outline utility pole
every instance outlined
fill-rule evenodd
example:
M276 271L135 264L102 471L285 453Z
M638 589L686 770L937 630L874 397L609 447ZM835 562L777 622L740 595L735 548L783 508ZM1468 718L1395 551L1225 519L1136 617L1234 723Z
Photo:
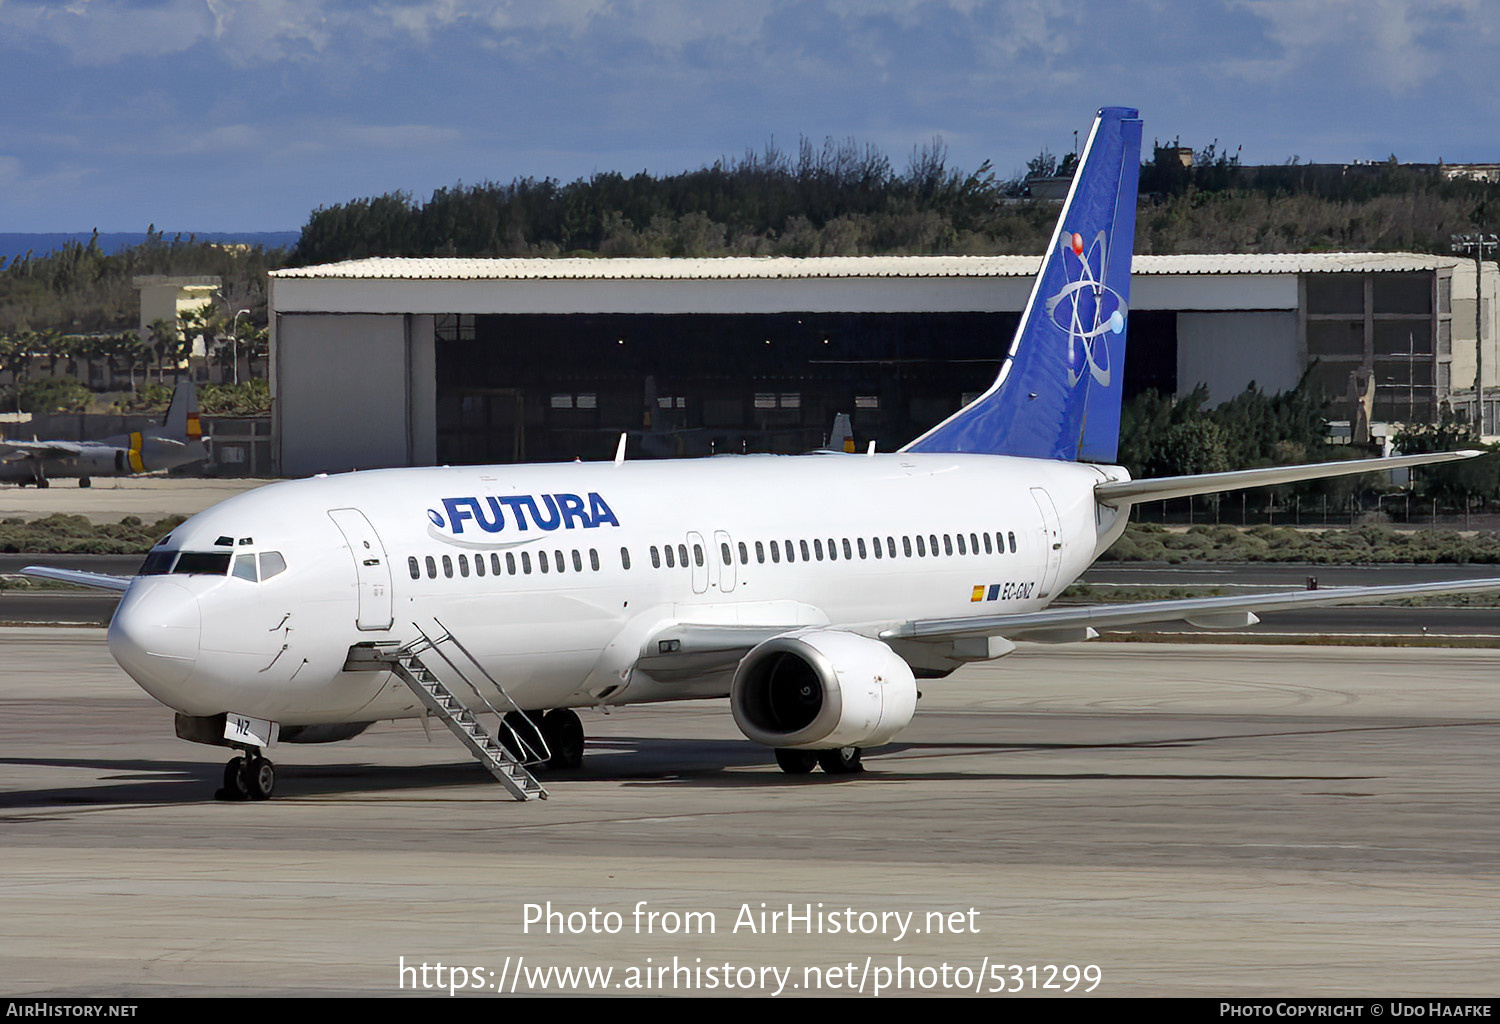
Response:
M1476 367L1475 388L1478 413L1477 422L1480 439L1488 435L1483 380L1483 327L1482 302L1483 258L1488 253L1494 253L1500 246L1500 239L1494 234L1475 233L1451 236L1451 250L1456 253L1472 254L1475 260L1476 290L1475 326L1476 332Z

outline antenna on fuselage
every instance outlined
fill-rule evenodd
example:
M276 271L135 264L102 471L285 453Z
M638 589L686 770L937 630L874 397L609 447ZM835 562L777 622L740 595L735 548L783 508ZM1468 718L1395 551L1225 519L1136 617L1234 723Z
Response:
M614 459L615 465L624 464L626 447L628 436L628 432L621 432Z

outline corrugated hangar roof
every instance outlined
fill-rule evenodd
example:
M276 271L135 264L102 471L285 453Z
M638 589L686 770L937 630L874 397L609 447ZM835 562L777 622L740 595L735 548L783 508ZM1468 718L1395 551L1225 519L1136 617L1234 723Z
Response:
M641 258L637 257L551 258L379 257L274 271L270 276L283 279L370 280L633 280L872 278L930 278L1023 277L1036 275L1041 258L1036 256L867 256L863 257L804 257ZM1136 255L1132 272L1139 275L1266 275L1312 273L1419 272L1454 266L1459 260L1455 257L1410 253L1337 253Z

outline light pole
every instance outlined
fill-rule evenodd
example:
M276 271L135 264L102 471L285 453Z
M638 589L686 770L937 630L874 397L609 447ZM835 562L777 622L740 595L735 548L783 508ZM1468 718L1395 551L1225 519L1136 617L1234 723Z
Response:
M1484 256L1500 247L1500 239L1494 234L1475 233L1451 236L1451 252L1472 254L1475 260L1476 290L1475 324L1476 334L1476 368L1475 387L1478 410L1477 419L1480 439L1488 435L1483 384L1483 335L1482 296L1483 262Z
M248 309L241 309L235 313L232 323L232 327L231 331L233 348L233 384L238 385L238 343L237 326L238 318L242 315L246 315L252 312Z

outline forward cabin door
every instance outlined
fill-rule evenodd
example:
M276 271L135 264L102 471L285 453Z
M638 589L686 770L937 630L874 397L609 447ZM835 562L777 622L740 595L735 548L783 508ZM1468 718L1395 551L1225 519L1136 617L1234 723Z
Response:
M332 509L328 513L345 538L354 561L358 584L358 608L357 627L361 630L388 630L393 622L393 605L390 570L383 545L368 519L357 508Z
M1062 536L1059 516L1054 503L1045 489L1033 486L1030 493L1040 512L1042 524L1042 536L1045 564L1038 597L1045 598L1050 595L1058 577L1062 558Z

